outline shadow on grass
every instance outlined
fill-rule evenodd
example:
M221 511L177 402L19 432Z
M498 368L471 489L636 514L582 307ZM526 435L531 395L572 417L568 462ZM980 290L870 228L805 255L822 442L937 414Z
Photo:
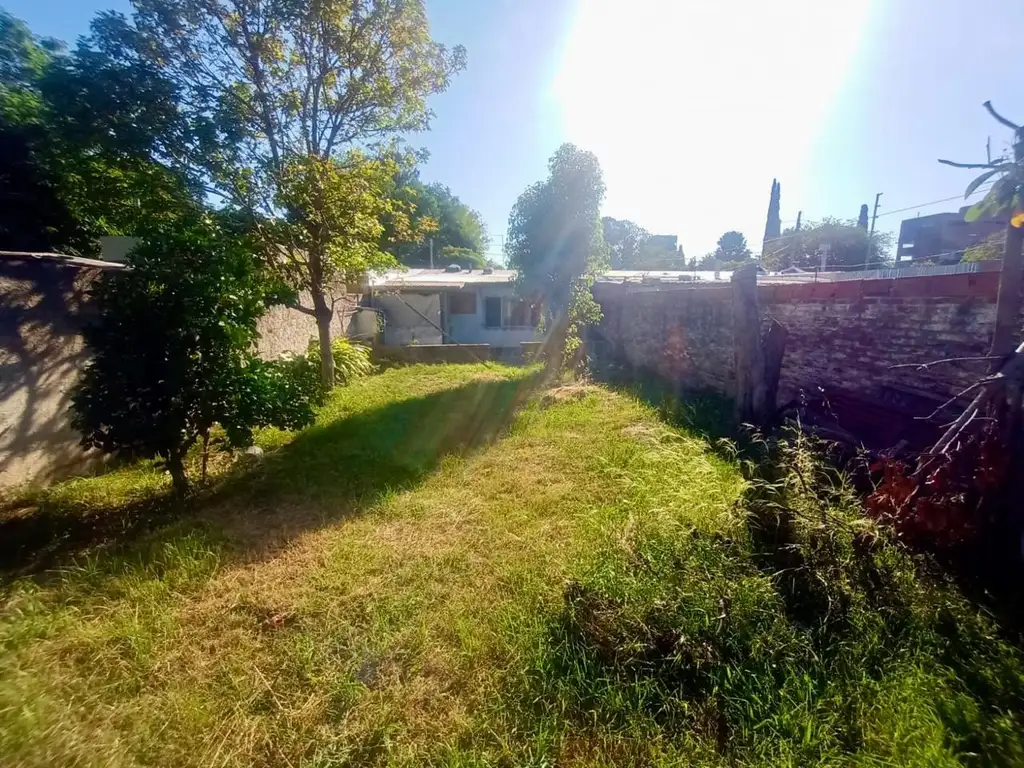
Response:
M735 438L737 434L733 413L733 403L730 398L714 390L686 388L677 382L672 382L651 372L628 370L609 367L593 372L595 381L636 398L657 410L660 418L671 425L685 430L713 445L721 438Z
M188 516L226 528L242 556L259 557L272 552L298 533L352 513L394 491L409 488L430 474L446 456L469 453L501 435L539 382L538 373L524 378L474 381L455 388L395 402L310 428L260 461L236 466L200 495L184 503L173 499L165 489L127 503L70 501L60 496L17 499L0 506L0 572L9 576L30 574L56 565L79 553L126 546L143 534Z
M409 488L424 479L447 456L464 455L490 443L508 428L518 410L541 380L539 372L525 378L469 382L463 386L397 402L308 429L258 465L237 472L227 479L217 496L233 508L232 536L251 557L268 554L302 531L345 516L373 504L387 494Z

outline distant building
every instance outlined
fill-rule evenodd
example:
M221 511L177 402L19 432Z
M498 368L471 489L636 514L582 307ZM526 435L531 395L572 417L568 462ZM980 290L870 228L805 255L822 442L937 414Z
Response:
M946 212L904 220L901 225L895 261L934 259L940 262L957 263L965 249L981 243L992 234L1002 231L1006 226L1005 220L989 217L968 223L963 219L968 208L964 207L958 212Z

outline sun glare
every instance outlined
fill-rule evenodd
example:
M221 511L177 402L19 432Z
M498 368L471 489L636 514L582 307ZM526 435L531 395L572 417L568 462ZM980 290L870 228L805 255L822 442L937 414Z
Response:
M756 250L763 231L763 214L773 176L785 179L784 193L798 189L811 158L814 140L856 57L868 16L870 0L735 0L631 0L628 4L606 0L580 0L552 89L562 113L562 135L599 156L609 191L605 206L606 214L633 219L654 231L678 234L689 255L699 255L711 248L720 232L741 227Z

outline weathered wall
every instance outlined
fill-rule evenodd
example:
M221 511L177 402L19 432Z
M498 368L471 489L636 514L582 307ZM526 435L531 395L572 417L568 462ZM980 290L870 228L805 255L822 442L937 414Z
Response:
M316 321L314 317L289 307L276 306L269 309L258 323L259 339L257 345L258 353L265 359L273 359L287 352L298 353L305 352L311 340L318 337ZM332 329L332 338L344 336L358 301L358 296L350 295L336 303ZM312 303L308 293L304 293L299 296L301 306L311 307Z
M85 453L79 445L79 435L70 428L70 392L87 357L80 330L87 317L86 293L90 284L101 272L104 267L31 258L4 259L0 260L0 487L31 481L45 482L99 462L98 455Z
M780 387L781 398L792 398L799 390L825 386L838 387L874 398L896 401L900 393L944 399L962 390L978 376L979 363L943 365L924 370L892 366L955 357L981 356L987 353L994 322L998 272L894 279L758 286L762 314L776 317L789 331ZM606 315L597 333L619 360L691 387L711 387L730 394L734 385L731 290L728 286L654 288L599 284L594 292Z
M79 445L79 436L70 426L70 394L80 371L88 359L81 332L89 317L87 294L91 283L106 270L121 267L84 259L24 258L0 257L0 488L28 482L46 483L97 466L102 460L95 452L86 453ZM304 352L317 329L313 318L294 309L275 307L260 322L259 354L268 359L287 351ZM336 308L335 334L343 334L355 300L350 299Z

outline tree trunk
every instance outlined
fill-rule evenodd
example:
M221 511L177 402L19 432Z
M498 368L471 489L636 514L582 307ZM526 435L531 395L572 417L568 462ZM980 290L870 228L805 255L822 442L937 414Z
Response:
M331 344L331 326L333 318L333 309L328 302L324 282L323 256L312 248L309 254L312 301L317 325L321 364L321 383L325 390L331 389L335 382L335 368Z
M203 432L202 439L202 451L201 474L201 484L205 486L207 479L207 475L209 451L209 428Z
M998 293L996 322L989 355L1002 357L1013 351L1020 335L1019 318L1021 307L1021 288L1024 275L1024 229L1008 224ZM996 360L991 367L992 373L999 370L1002 361Z
M317 324L321 363L321 384L326 389L331 389L335 381L335 367L332 350L331 326L333 318L333 313L322 292L318 295L314 294L313 301Z
M172 485L175 495L180 498L187 496L190 489L189 483L184 468L183 455L178 452L172 452L166 461L166 465L172 479Z
M565 359L566 346L568 338L569 320L567 311L563 311L551 319L551 327L544 345L545 355L545 375L552 378L559 376L562 372Z

